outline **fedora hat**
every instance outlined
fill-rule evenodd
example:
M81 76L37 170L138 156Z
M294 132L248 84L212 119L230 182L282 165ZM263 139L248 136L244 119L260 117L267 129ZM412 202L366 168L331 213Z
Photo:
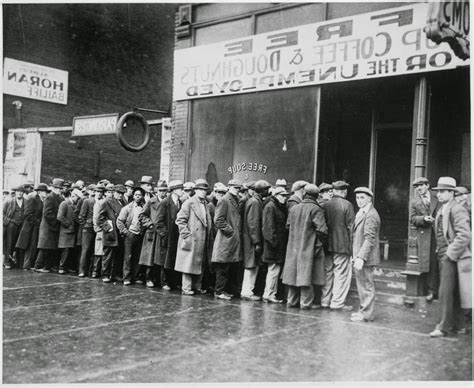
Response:
M140 181L138 182L141 184L153 184L153 180L152 176L142 176Z
M99 183L100 184L95 185L94 190L95 191L105 192L106 190L105 186L104 185Z
M209 188L208 182L204 179L197 179L195 182L195 189L201 189L208 190Z
M105 187L105 191L114 191L114 184L110 183L108 183Z
M51 186L57 188L63 188L64 186L64 180L59 178L54 178L52 182Z
M181 180L171 180L168 186L169 191L170 190L179 189L183 189L183 181Z
M466 187L462 186L457 186L455 190L455 196L466 195L464 194L469 194L469 190Z
M131 180L127 180L124 184L124 186L131 188L134 188L135 185L133 181Z
M116 184L118 185L114 185L113 190L113 191L124 194L125 192L126 194L127 190L125 186L121 184Z
M287 183L285 179L277 179L275 185L275 186L280 187L287 188Z
M369 188L365 187L357 187L354 191L354 193L363 193L370 196L371 197L373 197L373 193Z
M35 191L43 191L48 192L50 191L47 185L43 183L39 183L37 187L36 186Z
M166 180L159 180L157 184L157 189L160 191L164 191L168 190L168 186Z
M234 187L240 189L242 187L242 183L238 180L234 179L228 181L228 186L230 187Z
M274 188L272 192L272 195L276 196L277 195L289 195L289 194L284 187L279 186L279 187Z
M12 191L16 191L14 192L19 191L23 192L25 191L24 186L25 185L22 185L12 188Z
M193 182L186 182L183 184L183 188L185 191L189 191L195 189L196 184Z
M455 191L457 186L456 181L454 178L450 177L440 177L438 180L437 187L434 187L433 190L450 190Z
M217 182L214 186L214 191L217 192L221 192L226 193L228 190L226 186L221 182Z

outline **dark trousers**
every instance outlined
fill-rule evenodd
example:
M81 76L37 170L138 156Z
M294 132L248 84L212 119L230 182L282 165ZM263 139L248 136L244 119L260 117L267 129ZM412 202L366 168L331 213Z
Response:
M17 225L9 221L9 224L4 228L3 237L3 246L4 262L11 264L11 257L15 249L16 243L21 229L21 225Z
M162 285L168 285L170 288L175 289L180 287L181 285L181 281L182 275L181 273L171 269L163 268L162 269L161 277ZM147 273L147 281L148 279L148 271ZM148 268L152 268L154 267L150 267Z
M137 279L139 270L139 259L143 240L143 236L131 233L125 237L124 244L124 251L123 274L123 280L135 281Z
M243 267L241 266L242 262L230 263L219 263L213 262L212 264L215 270L216 276L215 290L215 294L219 295L225 292L234 295L240 295L239 287L239 283L237 277L236 277L239 272L239 268ZM240 290L241 288L241 280L240 282Z
M79 262L79 273L88 274L90 262L94 252L95 239L96 235L94 231L83 229L82 232L82 245L81 254Z
M452 329L460 329L465 327L465 319L464 314L460 306L460 300L458 278L457 267L457 263L450 260L446 255L442 255L439 259L440 269L440 284L439 291L440 313L440 320L436 328L444 332L447 332Z
M231 263L229 271L229 278L227 290L230 294L237 295L241 294L244 272L244 268L243 261L238 261L240 262L235 262ZM215 276L217 277L217 271ZM217 278L216 280L217 283Z
M119 247L106 246L108 247L103 247L104 254L102 257L102 277L105 278L111 278L114 268L114 262L118 248Z
M39 230L39 225L36 225L32 227L32 228L30 236L30 241L27 249L25 250L23 266L24 269L30 269L33 265L34 267L35 262L38 252L37 246L38 242Z
M35 269L39 269L43 268L49 270L53 264L56 260L58 251L55 249L39 249L39 252L37 258L35 262Z
M70 269L73 266L71 262L74 249L75 248L63 248L61 252L60 260L59 265L59 269L62 270Z
M440 285L440 264L437 255L433 252L430 256L429 271L426 275L426 279L427 289L428 294L432 293L433 294L438 294L438 290ZM431 238L436 238L435 236Z

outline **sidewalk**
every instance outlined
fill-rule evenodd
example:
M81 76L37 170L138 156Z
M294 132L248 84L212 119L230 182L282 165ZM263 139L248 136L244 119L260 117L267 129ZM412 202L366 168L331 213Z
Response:
M376 305L376 320L371 323L354 323L349 320L350 314L325 310L302 311L284 306L234 300L228 302L217 300L208 295L189 296L136 286L125 287L121 284L104 284L99 280L54 274L43 274L13 270L3 273L3 383L76 383L245 382L424 380L472 380L472 334L433 339L428 336L437 321L433 313L380 304ZM356 308L357 300L352 298L348 301Z

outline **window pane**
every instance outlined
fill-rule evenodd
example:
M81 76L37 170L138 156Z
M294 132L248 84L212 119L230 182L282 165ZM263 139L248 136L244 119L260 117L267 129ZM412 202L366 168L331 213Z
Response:
M231 39L233 39L251 35L251 18L246 18L233 21L210 26L195 29L195 46L214 43Z

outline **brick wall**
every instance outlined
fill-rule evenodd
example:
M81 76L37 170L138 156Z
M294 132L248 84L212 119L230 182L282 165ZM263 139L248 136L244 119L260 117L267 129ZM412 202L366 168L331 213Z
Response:
M3 110L4 120L3 131L4 141L8 128L71 126L75 116L109 113L124 113L136 107L164 110L170 109L172 96L172 83L175 4L144 4L3 4L4 57L10 58L69 71L68 105L61 105L8 95L4 95ZM115 169L127 171L121 164L123 159L135 167L129 173L138 175L150 166L155 175L159 173L160 141L156 134L146 151L138 153L131 153L124 150L113 136L108 137L100 136L83 140L82 150L70 142L70 134L58 133L44 136L42 180L50 176L68 175L67 168L74 168L69 164L60 164L62 151L67 150L70 159L87 170L91 160L98 151L103 155L102 172L112 179ZM20 123L15 116L15 108L11 103L18 99L23 103ZM162 115L144 113L146 119L159 119ZM110 167L105 167L105 160Z

